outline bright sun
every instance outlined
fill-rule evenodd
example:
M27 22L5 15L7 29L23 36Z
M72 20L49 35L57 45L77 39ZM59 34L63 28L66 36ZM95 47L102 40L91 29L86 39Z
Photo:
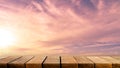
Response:
M13 32L8 29L2 28L0 28L0 48L5 48L9 46L14 44L16 40L16 38L13 33Z

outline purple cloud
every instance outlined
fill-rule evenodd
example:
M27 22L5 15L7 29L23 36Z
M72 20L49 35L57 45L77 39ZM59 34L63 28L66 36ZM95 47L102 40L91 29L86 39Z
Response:
M18 40L19 45L16 44L18 47L11 46L11 47L19 49L22 44L23 51L26 47L34 48L32 49L36 51L32 51L28 49L27 53L33 52L31 53L39 54L38 51L44 52L44 54L51 54L54 53L55 55L57 50L60 54L85 54L85 55L89 54L106 55L104 54L115 55L120 55L119 50L120 26L119 27L120 18L119 20L120 14L120 0L70 0L22 0L1 0L0 3L0 14L1 14L0 18L1 26L15 28L13 29L17 29L14 31L18 37L19 41ZM49 53L50 50L53 53Z

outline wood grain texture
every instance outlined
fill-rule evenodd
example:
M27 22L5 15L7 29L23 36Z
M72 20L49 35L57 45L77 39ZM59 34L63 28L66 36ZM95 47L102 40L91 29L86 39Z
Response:
M78 64L76 60L75 60L73 56L62 56L61 59L61 67L64 68L78 68Z
M104 57L100 57L112 63L112 68L120 68L120 61L116 59L109 56L102 56Z
M29 61L29 60L33 58L33 56L24 56L14 61L9 63L8 66L10 68L25 68L25 63Z
M26 63L26 68L42 68L42 62L45 60L46 56L35 56L35 57Z
M103 59L99 57L92 56L90 57L86 57L88 58L95 63L95 66L94 64L95 68L112 68L112 63Z
M74 57L78 63L78 68L94 68L94 63L87 58L86 57L78 56L74 56Z
M0 59L0 68L7 68L7 63L11 62L21 57L15 56L10 56L5 58Z
M46 56L21 56L23 57L17 56L7 56L9 57L4 57L0 58L0 68L120 68L120 56L86 56L88 57L82 56L64 56L58 57L60 56L48 56L46 59Z
M43 62L43 67L46 68L60 68L60 57L58 56L48 56L44 63Z

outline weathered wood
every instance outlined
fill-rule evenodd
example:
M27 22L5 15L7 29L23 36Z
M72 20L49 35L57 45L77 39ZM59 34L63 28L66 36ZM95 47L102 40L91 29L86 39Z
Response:
M100 57L112 63L112 68L120 68L120 61L118 61L118 60L108 56L102 56L104 57Z
M60 57L58 56L48 56L44 63L43 62L43 67L46 68L60 68Z
M61 64L62 68L78 68L78 64L76 60L75 61L74 57L70 56L62 56L61 59Z
M120 56L97 56L99 57L95 56L86 56L88 57L82 56L61 56L63 57L55 56L48 56L47 58L44 56L34 56L36 57L30 56L22 56L24 57L16 56L7 56L9 57L4 57L0 58L0 68L120 68Z
M45 60L46 56L35 56L35 57L26 63L26 68L42 68L42 62Z
M99 57L86 57L88 58L94 62L95 63L94 67L95 65L95 68L112 68L112 63L103 59Z
M119 61L120 61L120 56L112 56L113 58ZM120 67L120 63L118 64L116 65L118 65L117 68L120 68L119 65Z
M25 68L25 63L32 59L34 57L32 56L24 56L14 61L9 63L8 66L10 68Z
M94 63L92 61L85 57L80 56L76 56L74 57L78 63L78 68L94 68Z
M5 58L0 59L0 68L7 68L7 63L11 62L21 57L15 56L10 56Z

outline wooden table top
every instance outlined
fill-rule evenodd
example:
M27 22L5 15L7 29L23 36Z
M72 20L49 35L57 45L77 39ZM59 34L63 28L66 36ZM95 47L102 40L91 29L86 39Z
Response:
M4 57L1 58L0 56L0 68L120 68L120 56L6 56Z

